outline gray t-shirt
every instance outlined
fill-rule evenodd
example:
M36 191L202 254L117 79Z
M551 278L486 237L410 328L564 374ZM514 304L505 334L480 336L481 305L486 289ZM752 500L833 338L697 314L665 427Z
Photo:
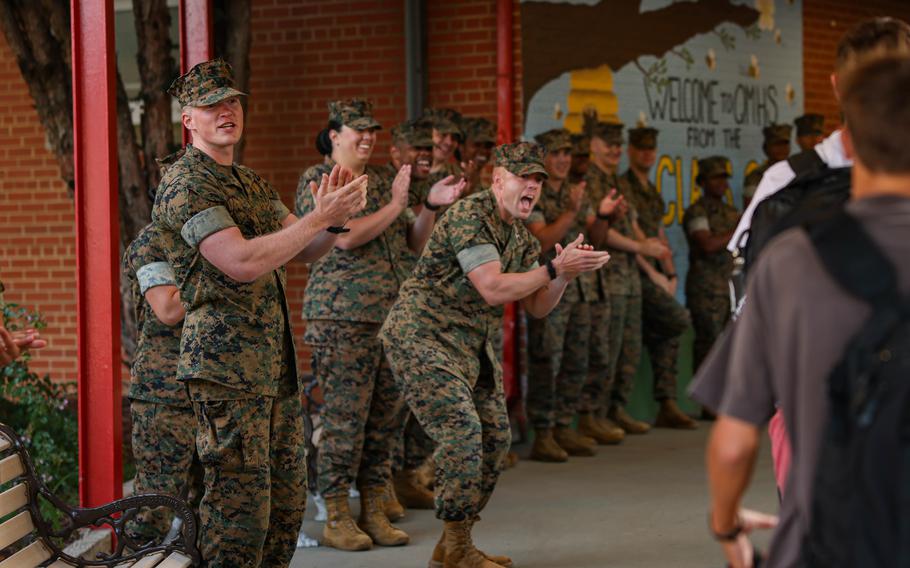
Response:
M828 413L827 377L841 358L846 347L872 312L866 304L847 293L828 275L805 232L797 228L783 234L769 245L754 269L747 286L748 299L740 317L720 339L695 378L691 392L694 399L719 413L759 426L765 425L780 405L793 448L793 457L780 512L780 524L773 538L768 563L769 568L787 568L799 564L801 543L809 528L811 493L820 441ZM847 208L860 222L897 269L900 289L906 296L910 291L910 198L877 197L850 202Z

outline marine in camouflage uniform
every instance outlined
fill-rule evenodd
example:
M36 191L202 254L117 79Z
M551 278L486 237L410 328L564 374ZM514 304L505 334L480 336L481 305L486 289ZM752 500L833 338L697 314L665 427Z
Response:
M743 194L744 208L748 207L765 172L774 164L787 158L790 154L790 141L792 129L790 125L771 124L763 129L763 149L767 157L766 161L760 166L752 171L745 177L743 185Z
M461 177L465 174L460 162L460 145L464 143L465 135L463 128L463 117L459 112L448 108L430 108L425 110L421 118L431 124L433 132L434 144L434 150L433 165L427 182L431 185L451 175ZM447 136L451 136L450 143L455 145L452 155L445 157L441 156L440 145L446 143Z
M503 307L488 304L467 275L488 262L498 261L504 274L536 270L541 246L516 217L507 222L501 215L495 182L493 189L458 200L438 223L411 278L405 282L380 334L411 410L436 443L436 516L445 521L446 529L432 559L440 559L440 546L444 546L445 566L482 566L496 568L502 564L482 559L470 543L471 526L488 501L497 482L511 439L503 389L501 366L492 341L502 324ZM542 162L543 150L537 145L521 143L497 147L495 163L515 176L546 175Z
M187 500L191 493L196 506L202 493L201 467L196 450L196 419L184 385L177 381L177 367L180 354L181 322L169 326L157 318L144 293L158 286L176 287L175 277L164 252L172 247L165 234L152 223L142 229L126 250L121 263L122 274L129 286L138 334L135 354L131 368L129 393L132 422L132 448L136 466L134 493L160 493ZM164 508L140 511L131 530L141 536L161 539L170 527L172 513Z
M588 371L589 340L591 335L589 302L600 301L596 273L587 273L579 276L567 287L560 302L544 319L528 318L528 385L526 409L528 417L536 432L530 458L542 461L565 461L569 455L593 456L596 440L579 435L571 428ZM594 212L585 195L573 203L572 186L567 177L571 161L571 142L569 130L553 129L537 135L534 139L548 151L546 161L549 177L543 185L541 196L533 212L525 222L532 234L557 224L566 230L558 241L563 247L575 240L579 234L587 233L588 224L594 221ZM539 262L543 264L555 258L555 249L551 246L541 254ZM562 165L558 162L563 155L566 159L565 172L558 171Z
M641 283L635 259L636 254L608 246L612 259L604 268L607 289L610 297L610 313L608 331L609 356L607 373L599 378L592 376L585 386L587 400L586 410L597 415L607 411L610 419L627 432L642 433L647 431L647 425L632 419L625 414L624 406L627 402L640 358L641 346ZM592 160L586 175L587 189L592 201L597 202L614 189L627 200L630 209L626 215L616 219L610 228L628 239L636 239L634 228L637 212L628 200L629 190L625 178L618 173L605 171ZM610 145L623 145L622 124L598 122L591 134ZM605 428L612 428L614 424L604 423Z
M685 211L683 222L689 246L689 269L686 281L687 304L691 313L695 331L694 357L693 366L696 371L731 317L728 282L733 268L733 259L725 244L733 233L739 219L739 211L723 199L729 176L726 157L716 156L699 160L697 180L704 190L701 197ZM706 251L702 240L706 238L714 242L713 252Z
M462 146L462 157L464 162L470 165L464 173L468 182L466 190L466 195L488 189L488 185L483 182L484 169L489 165L496 139L496 128L493 123L483 117L464 117L462 127L465 136L465 140Z
M796 128L796 141L801 151L813 150L817 144L821 143L824 139L824 115L812 113L808 113L796 118L794 121Z
M293 554L306 503L303 430L295 353L285 294L286 272L284 266L248 282L240 282L227 276L200 253L199 244L209 236L235 226L247 240L278 231L289 213L274 188L250 169L236 164L223 166L195 146L187 146L185 153L168 169L159 185L152 217L170 244L166 254L187 311L183 327L177 377L186 384L197 422L196 446L204 469L205 492L200 505L200 549L208 567L287 566ZM199 64L175 81L169 91L183 105L197 107L217 104L242 94L233 88L233 71L220 59Z
M642 337L649 354L653 373L653 397L661 404L655 426L690 429L697 428L697 423L680 411L676 403L677 393L677 367L681 335L687 330L691 322L687 310L669 293L653 281L648 272L653 269L671 281L677 277L671 259L660 262L653 259L646 259L647 267L639 267L642 292ZM639 127L629 131L629 150L630 168L624 175L629 190L628 198L638 214L638 224L646 237L659 238L666 243L663 225L665 206L662 196L649 179L642 179L654 160L658 133L655 128ZM632 167L639 167L643 173L641 178Z

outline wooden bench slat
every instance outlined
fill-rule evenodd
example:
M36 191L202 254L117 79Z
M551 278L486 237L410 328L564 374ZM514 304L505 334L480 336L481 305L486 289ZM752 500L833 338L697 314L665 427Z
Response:
M18 454L13 454L0 461L0 484L5 483L23 474L24 474L24 468L21 460Z
M1 434L0 435L0 452L4 451L11 447L12 443L5 435Z
M157 568L186 568L190 567L192 562L189 557L179 552L173 552L160 564L159 564Z
M131 568L152 568L157 566L164 556L163 552L159 552L154 554L144 557L138 560Z
M3 517L14 511L23 507L28 504L28 493L26 483L20 483L0 494L0 517Z
M32 543L14 554L0 563L0 568L33 568L51 557L51 552L40 540Z
M74 566L73 565L62 560L57 560L47 568L74 568Z
M28 511L24 511L0 525L0 549L3 549L24 537L33 531L34 527Z

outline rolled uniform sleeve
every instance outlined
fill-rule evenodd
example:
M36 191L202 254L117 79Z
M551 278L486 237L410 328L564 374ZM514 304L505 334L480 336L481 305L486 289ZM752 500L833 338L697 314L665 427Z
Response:
M150 288L166 285L177 286L174 272L168 263L164 261L159 261L150 263L140 267L136 272L136 276L140 287L140 291L143 296Z
M686 231L690 235L700 231L710 231L710 225L707 216L703 215L698 215L688 220L686 224Z
M194 172L187 172L183 177L175 177L172 182L174 186L166 190L167 199L162 201L159 216L161 222L180 235L189 246L195 249L205 238L219 231L238 226L229 211L224 193L217 182L202 175L189 175Z
M488 221L480 214L475 212L465 216L451 226L448 237L449 244L465 274L486 263L500 260L500 251Z
M287 216L291 213L288 207L279 199L272 199L271 202L273 210L278 218L278 219L283 221Z

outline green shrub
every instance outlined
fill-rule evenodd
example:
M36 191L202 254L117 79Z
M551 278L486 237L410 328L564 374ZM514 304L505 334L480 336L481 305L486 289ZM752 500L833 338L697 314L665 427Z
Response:
M15 430L24 440L37 472L51 491L69 504L78 505L78 443L77 414L67 398L67 386L52 382L47 375L40 377L28 368L30 355L26 352L23 356L0 370L0 419ZM15 304L1 304L4 326L13 331L29 328L41 329L46 326L39 315ZM59 513L48 503L42 501L42 511L46 519L57 525L61 519Z

